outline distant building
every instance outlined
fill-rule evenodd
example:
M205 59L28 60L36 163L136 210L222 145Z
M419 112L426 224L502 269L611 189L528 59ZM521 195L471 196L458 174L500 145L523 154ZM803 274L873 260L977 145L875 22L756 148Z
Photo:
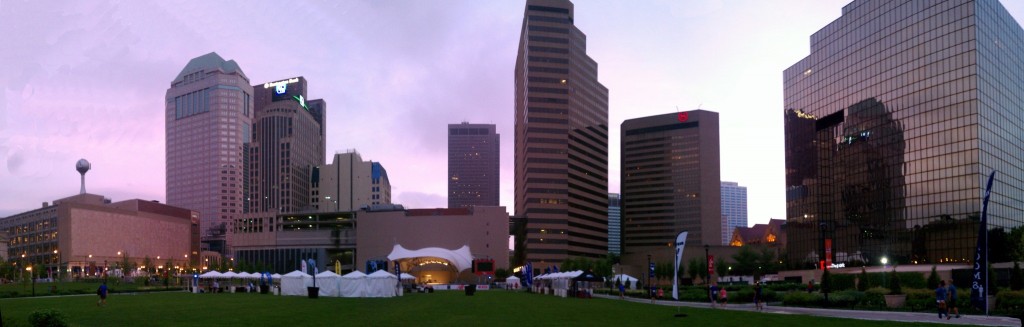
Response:
M763 245L780 249L785 249L786 244L785 219L770 219L769 224L756 224L751 227L738 227L734 228L730 238L729 245L737 247L747 245Z
M609 193L608 222L608 252L616 254L621 254L621 196L616 193Z
M10 240L4 257L21 267L31 264L35 267L37 276L57 278L57 267L61 268L61 276L97 276L120 267L122 262L127 261L138 267L142 265L144 258L149 257L154 265L159 265L161 271L171 270L176 273L197 267L200 250L200 214L196 211L145 200L134 199L112 203L103 196L85 193L57 200L51 205L44 203L43 207L0 219L0 231L6 232ZM180 270L174 271L175 265Z
M646 264L646 256L650 254L657 260L671 260L670 248L679 232L688 231L687 245L697 247L721 245L721 199L719 135L719 113L702 110L687 111L625 120L621 127L621 143L622 241L623 261L631 265L641 266Z
M466 207L476 205L485 206L499 206L500 142L500 135L496 133L494 124L471 124L464 122L460 124L448 124L448 208Z
M314 167L312 178L314 182L309 195L313 211L322 212L355 211L365 206L385 204L391 204L392 197L390 181L386 169L378 162L364 161L359 153L354 150L348 152L335 154L332 163L318 167Z
M250 152L250 212L277 213L303 212L312 210L309 196L312 188L314 167L325 164L325 125L326 103L322 100L310 100L307 95L307 82L302 76L252 86L255 94L255 114L253 120L253 140Z
M731 238L732 232L736 227L747 227L747 191L746 187L740 186L735 182L725 182L721 182L722 232L722 245L728 245Z
M247 76L233 60L226 61L214 52L190 60L172 82L165 97L166 198L169 205L195 210L200 214L202 247L223 252L230 241L227 237L228 224L241 216L246 211L248 194L247 152L252 133L253 101L253 89Z

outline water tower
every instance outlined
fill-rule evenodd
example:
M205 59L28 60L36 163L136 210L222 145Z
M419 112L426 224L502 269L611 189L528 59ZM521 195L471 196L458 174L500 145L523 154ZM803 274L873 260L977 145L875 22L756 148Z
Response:
M90 170L91 165L88 161L84 159L80 159L76 164L76 170L80 173L81 177L81 187L80 194L86 194L85 185L85 180L84 180L86 172Z

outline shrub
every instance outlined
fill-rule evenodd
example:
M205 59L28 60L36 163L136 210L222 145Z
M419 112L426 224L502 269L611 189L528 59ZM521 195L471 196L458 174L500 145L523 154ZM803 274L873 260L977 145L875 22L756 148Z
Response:
M833 291L832 276L830 270L826 269L823 273L821 279L820 287L822 293L830 293Z
M902 290L901 279L900 274L894 272L891 277L889 281L889 287L893 295L903 294Z
M67 319L61 312L53 309L45 309L41 310L33 311L28 318L30 325L36 327L58 327L69 326Z
M791 292L784 295L782 301L784 305L791 306L819 306L822 302L824 298L822 294L818 293L795 292Z
M1011 271L1010 282L1010 286L1011 290L1018 291L1024 289L1024 274L1021 269L1018 262L1014 262L1014 265Z
M853 308L856 305L861 302L865 299L865 293L857 291L849 290L832 293L829 297L829 305L835 307Z
M1001 291L996 297L996 302L997 308L1012 312L1019 312L1024 311L1024 291Z
M775 291L779 292L802 291L806 290L806 284L800 283L768 283L762 286L767 290Z
M832 291L855 290L855 279L857 275L851 274L834 274L831 276L832 280Z
M939 284L940 281L936 270L936 266L933 265L933 266L927 280L927 284L925 288L934 290L934 289L938 288Z
M905 290L907 296L907 300L905 307L913 311L922 311L933 310L936 306L934 290L909 288Z
M869 279L865 269L862 266L862 270L858 277L857 290L863 292L867 291L871 286L870 279Z

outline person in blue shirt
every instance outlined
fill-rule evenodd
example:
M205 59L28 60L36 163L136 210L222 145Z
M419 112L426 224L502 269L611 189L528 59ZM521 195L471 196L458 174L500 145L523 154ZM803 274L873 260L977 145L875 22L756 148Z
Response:
M97 295L99 296L99 299L97 303L97 306L105 306L106 304L106 299L108 294L108 290L106 282L104 281L99 287L97 291Z
M948 313L946 305L947 295L947 289L944 281L940 281L939 287L935 290L937 307L938 307L938 316L941 320L945 314L948 320Z
M960 318L960 316L957 305L958 298L957 297L957 290L954 285L952 280L949 280L948 285L948 295L949 299L947 302L947 320L951 319L950 318L949 312L956 314L956 318Z

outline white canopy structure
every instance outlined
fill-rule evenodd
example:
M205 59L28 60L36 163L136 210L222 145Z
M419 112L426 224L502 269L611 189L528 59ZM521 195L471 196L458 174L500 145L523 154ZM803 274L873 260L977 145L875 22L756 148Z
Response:
M452 263L459 272L471 268L473 258L471 253L469 247L465 245L457 250L451 250L435 247L431 247L414 250L407 249L396 243L391 252L387 257L388 260L395 260L416 258L423 257L434 257L443 259Z
M219 278L223 278L223 276L220 272L216 271L209 271L205 273L204 273L199 276L202 279L208 279L212 278L214 279Z
M618 281L625 284L631 289L636 289L636 283L638 279L626 274L617 274L619 275L614 275L610 280L613 282Z
M510 276L506 278L505 283L511 287L517 287L522 285L520 278L519 278L515 276Z
M299 296L303 296L308 294L306 287L312 286L312 276L297 270L281 276L281 295Z
M407 273L401 273L400 278L402 280L412 280L416 279L416 277Z
M282 275L276 273L271 275L272 279L276 279L280 280L282 277Z
M396 292L398 277L383 270L379 270L366 276L367 280L367 297L392 297L396 296Z
M354 271L340 277L340 284L339 288L340 296L345 297L365 297L367 293L367 281L366 274L359 271Z
M239 276L238 274L232 271L228 271L228 272L222 274L222 277L225 278L231 279L234 278L238 278Z
M319 288L319 295L327 297L336 297L340 296L340 292L341 276L329 271L325 271L316 275L316 284Z

